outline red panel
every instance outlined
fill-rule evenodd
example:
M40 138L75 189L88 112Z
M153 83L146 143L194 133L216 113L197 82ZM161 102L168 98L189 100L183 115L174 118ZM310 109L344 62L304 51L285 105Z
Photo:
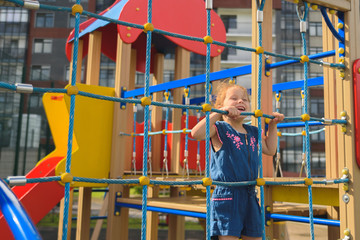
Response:
M188 142L188 161L189 169L193 170L197 170L197 159L198 145L198 141L191 140L189 139ZM201 171L205 171L205 141L200 141L200 163ZM182 167L184 167L184 162L185 138L185 134L181 133L180 155L180 162ZM191 129L197 124L197 120L196 116L189 116L189 119L188 128ZM182 115L181 127L183 130L186 126L186 115L184 115L183 117ZM191 134L189 132L188 137L192 138Z
M204 0L189 0L173 1L153 0L152 5L152 22L155 28L166 31L183 35L202 38L207 35L207 29L206 25L207 19ZM147 0L131 0L125 5L123 10L120 15L119 20L144 25L147 21ZM226 43L226 31L223 23L218 15L212 10L211 13L211 35L214 40ZM206 45L201 42L194 41L177 38L176 37L164 36L176 44L188 50L202 55L206 55ZM118 31L123 41L127 43L133 43L143 31L141 29L133 28L129 28L125 26L118 25ZM215 45L211 45L211 57L218 56L223 51L224 47Z
M358 59L354 61L353 68L353 78L354 98L354 104L355 124L355 139L356 159L357 163L360 168L360 108L360 59Z
M57 182L46 182L44 183L39 183L27 184L24 186L16 186L12 188L12 190L24 207L32 220L36 225L64 196L64 188ZM57 164L63 157L53 157L43 161L38 165L31 170L26 176L26 178L38 178L45 177L54 176L55 172L55 168ZM12 234L2 214L0 214L0 225L1 239L13 239Z

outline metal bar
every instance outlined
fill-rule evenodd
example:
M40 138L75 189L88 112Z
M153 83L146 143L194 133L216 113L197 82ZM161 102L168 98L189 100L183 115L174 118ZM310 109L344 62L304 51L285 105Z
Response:
M283 123L279 123L277 124L277 128L282 128L299 127L303 127L305 126L305 122L301 122L303 121L299 122L295 122ZM321 122L315 121L309 121L309 126L320 126L325 125Z
M152 206L147 206L147 210L149 211L153 211L158 212L171 214L185 216L200 218L206 218L206 214L204 213L197 212L193 212L181 210L165 208L156 207ZM121 207L123 207L137 209L141 210L141 205L133 204L126 203L116 202L116 206Z
M278 92L283 90L287 90L299 88L303 88L303 86L304 80L301 80L297 81L287 82L275 84L273 86L273 92ZM323 77L318 77L314 78L308 79L308 86L310 87L312 86L323 85Z
M292 215L279 214L271 213L267 213L266 216L268 218L279 221L289 221L298 222L309 223L309 217L296 216ZM339 220L335 220L318 218L314 218L314 224L315 224L340 227L340 222Z
M299 61L295 60L287 60L283 61L269 64L268 63L267 68L271 69L273 68L277 68L282 66L291 65L289 64L299 63ZM310 60L311 59L316 59L323 58L336 55L335 54L335 50L331 50L331 51L324 52L311 55L308 56Z

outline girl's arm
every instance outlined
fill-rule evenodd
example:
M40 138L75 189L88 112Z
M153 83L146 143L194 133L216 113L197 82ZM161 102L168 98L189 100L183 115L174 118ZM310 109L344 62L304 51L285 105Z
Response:
M205 139L206 135L206 117L205 117L194 126L191 131L191 134L194 139L201 140ZM215 122L220 120L221 118L221 114L219 113L212 112L209 117L210 119L210 138L213 137L216 132L215 127Z
M262 151L263 153L271 156L275 155L277 148L277 123L281 122L284 118L284 115L279 113L276 113L276 112L272 114L275 118L270 120L268 126L268 134L267 136L263 136L263 147Z
M198 140L200 140L205 139L206 135L206 118L203 118L203 119L193 127L191 133L192 137ZM209 117L210 119L210 138L211 138L215 135L216 131L215 126L215 122L220 120L221 118L221 114L219 113L212 112ZM239 117L241 113L238 109L233 106L225 106L219 109L228 112L227 117L232 118L234 118Z

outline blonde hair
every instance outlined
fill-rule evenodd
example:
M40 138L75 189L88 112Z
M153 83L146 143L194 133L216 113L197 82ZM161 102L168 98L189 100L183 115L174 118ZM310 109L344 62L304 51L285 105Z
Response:
M249 95L248 94L247 89L239 85L234 84L227 82L222 82L218 88L217 90L217 94L214 108L218 109L222 107L223 107L223 103L225 99L226 95L228 89L233 88L238 88L242 90L246 93L247 99L250 101Z

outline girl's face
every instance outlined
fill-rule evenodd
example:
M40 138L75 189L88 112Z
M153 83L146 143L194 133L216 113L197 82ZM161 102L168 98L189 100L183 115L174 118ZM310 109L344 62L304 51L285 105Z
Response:
M248 97L248 95L246 91L240 88L234 87L232 87L227 90L225 100L224 98L223 106L233 106L237 108L240 112L249 112L250 110L250 103Z

